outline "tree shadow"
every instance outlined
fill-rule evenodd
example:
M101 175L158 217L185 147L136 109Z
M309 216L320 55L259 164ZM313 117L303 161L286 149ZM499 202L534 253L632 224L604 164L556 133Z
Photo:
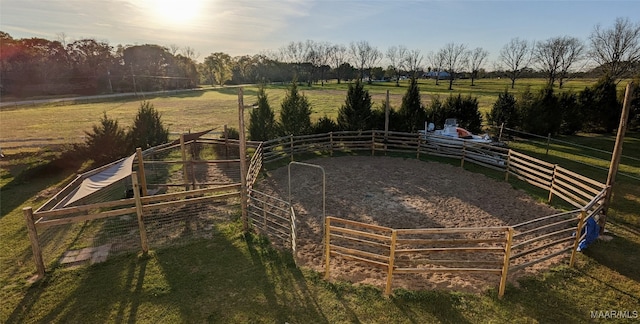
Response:
M249 235L238 235L230 239L215 233L213 239L196 243L188 247L188 253L182 253L176 249L165 250L157 254L157 258L174 296L179 296L179 307L185 320L201 318L211 322L250 322L271 319L275 322L316 322L323 317L319 307L309 293L304 278L293 262L292 257L287 257L271 248L266 242ZM206 301L206 305L202 305L202 300Z
M78 269L70 270L59 269L49 273L47 277L30 287L20 303L16 307L6 323L15 323L34 322L34 316L37 316L35 322L42 323L61 322L66 323L99 322L110 317L114 305L130 305L131 309L136 309L141 301L139 289L140 281L132 292L132 287L136 272L138 281L145 277L146 260L128 256L128 260L121 258L110 263L100 264ZM73 277L81 282L66 284L76 288L69 290L65 289L64 277ZM75 275L65 276L64 271L73 271ZM56 297L49 296L53 293L60 296ZM56 271L62 271L62 274L55 274ZM121 310L117 317L121 319ZM41 301L42 305L35 305Z
M433 316L443 323L472 323L464 317L456 307L460 302L459 297L450 293L435 291L429 291L413 292L402 290L396 290L395 295L392 299L393 304L413 323L422 323L422 321L414 320L420 317L416 309L418 309L422 312L426 312Z
M587 256L598 263L636 282L640 283L640 257L640 244L636 241L632 241L625 237L610 232L605 235L613 235L613 239L606 241L599 240L582 252ZM640 298L640 296L633 296L636 298Z
M568 274L565 272L574 272L570 269L566 269L554 272L545 276L544 281L534 277L527 277L519 280L519 289L507 289L503 299L497 302L497 306L506 310L519 310L531 318L533 318L542 323L548 323L557 322L558 318L562 318L562 323L582 323L589 315L569 298L568 299L563 287L566 283Z
M38 196L42 191L53 186L75 173L77 167L71 166L67 167L63 166L57 159L28 169L21 172L10 181L1 187L0 190L2 199L0 205L0 219L22 205L31 198L36 197L36 203L49 198L47 195Z

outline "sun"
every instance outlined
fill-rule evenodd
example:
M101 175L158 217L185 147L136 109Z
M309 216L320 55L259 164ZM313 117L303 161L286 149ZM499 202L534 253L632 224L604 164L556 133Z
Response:
M198 17L202 9L202 4L203 0L156 0L149 3L157 18L169 23L178 24L187 24Z

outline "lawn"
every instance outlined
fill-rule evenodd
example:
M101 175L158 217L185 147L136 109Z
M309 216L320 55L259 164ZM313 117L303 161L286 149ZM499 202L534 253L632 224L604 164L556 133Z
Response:
M396 290L394 296L385 299L377 287L355 286L342 282L326 283L319 273L296 267L290 254L273 250L263 238L242 234L239 221L217 226L212 239L195 241L187 245L154 251L147 257L132 254L118 256L100 264L72 269L51 268L45 279L35 283L29 281L35 270L22 214L23 206L37 207L74 176L74 170L52 168L46 163L60 152L56 146L5 149L0 172L0 323L169 322L254 323L536 323L629 322L622 318L591 320L592 311L640 312L640 227L638 212L640 208L640 186L636 180L619 177L613 198L611 223L607 226L613 241L600 241L578 256L576 268L559 267L508 286L504 298L499 300L495 289L479 294L438 291L415 292ZM98 121L103 112L119 119L122 125L129 125L139 106L137 99L101 103L4 109L0 113L3 147L10 140L30 138L53 138L78 139ZM192 131L237 124L237 89L227 88L167 97L148 98L160 112L172 132ZM579 148L555 143L547 156L543 145L519 141L514 147L602 181L603 172L579 162L598 164L598 160L577 155L593 155L603 159L608 158ZM300 87L314 106L314 119L324 115L335 116L346 95L346 85L330 84L324 87ZM496 96L508 85L508 80L480 80L473 88L463 80L453 85L457 92L479 96L482 110L489 109ZM384 99L386 90L390 90L392 106L398 107L407 84L376 84L368 86L377 105ZM614 136L580 134L561 139L611 151ZM421 87L425 102L434 95L449 96L445 81L436 87L432 81L422 81ZM640 158L640 135L632 132L626 139L623 154ZM286 86L272 86L266 91L276 111L285 93ZM640 167L635 160L623 160L621 171L640 176ZM534 88L542 87L542 80L520 80L515 84L518 92L528 83ZM246 87L244 103L249 104L255 101L256 87ZM576 91L582 89L588 81L570 80L566 86ZM525 189L530 187L514 181L513 186ZM475 172L483 169L469 166Z
M11 152L10 148L28 146L41 147L51 143L70 142L81 142L86 131L91 131L92 126L98 123L104 113L118 120L121 126L129 127L143 99L149 100L161 113L164 121L172 133L192 132L215 128L221 129L224 124L237 128L237 88L210 88L203 91L192 91L177 95L140 98L93 103L71 104L57 104L17 107L5 107L0 110L0 118L2 125L1 144L5 151ZM423 99L423 104L427 105L436 96L443 98L452 94L471 95L478 98L480 110L487 113L499 94L509 87L509 80L481 79L472 87L469 80L457 80L454 84L454 90L449 92L447 82L441 80L437 87L434 80L420 80L420 86ZM309 87L302 85L298 89L307 96L313 108L312 121L325 115L335 118L340 107L346 98L347 84L329 83L323 87L319 85ZM398 88L393 82L375 83L366 86L372 96L374 107L382 107L389 89L391 107L398 109L408 85L407 81L403 81ZM272 107L277 113L287 90L287 85L271 85L266 89ZM516 89L510 91L517 93L524 90L528 85L533 90L544 87L544 80L536 79L524 79L518 81ZM581 79L568 81L563 91L578 91L595 81ZM251 104L256 102L257 87L244 87L244 104Z

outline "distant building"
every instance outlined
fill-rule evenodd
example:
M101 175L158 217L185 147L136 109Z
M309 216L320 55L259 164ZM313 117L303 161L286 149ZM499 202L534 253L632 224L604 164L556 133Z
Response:
M434 71L431 71L423 73L422 77L425 78L433 78L435 79L436 77L440 79L446 79L450 77L450 75L448 72L442 71L438 72Z

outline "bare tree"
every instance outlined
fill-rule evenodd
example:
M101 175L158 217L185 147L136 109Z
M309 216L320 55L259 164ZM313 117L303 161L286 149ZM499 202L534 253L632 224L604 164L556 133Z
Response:
M334 70L336 74L338 84L342 83L341 82L342 76L342 71L341 67L347 62L347 48L343 45L340 44L332 46L329 52L330 61L330 65Z
M299 41L293 41L288 44L280 49L280 56L284 61L293 65L293 70L294 78L301 80L305 78L310 79L310 77L307 72L304 68L304 63L308 62L309 56L308 50L311 47L307 44L312 41L307 41L307 43Z
M559 88L563 88L564 81L568 76L569 71L574 64L583 59L584 51L584 45L582 41L577 38L573 37L564 37L564 46L560 64L560 69L558 74Z
M579 39L572 37L565 36L563 37L555 37L536 44L533 51L533 59L542 72L546 74L549 86L553 86L558 79L561 89L565 79L568 75L568 72L572 65L581 58L584 46Z
M417 78L417 73L422 63L423 57L420 50L416 49L408 51L404 57L404 61L403 65L407 71L411 72L413 78Z
M488 56L489 52L480 47L478 47L470 52L469 63L469 69L471 73L471 85L474 86L474 80L478 78L480 69L481 69L483 64L485 60Z
M329 52L331 48L331 44L324 42L315 42L309 39L306 43L307 48L306 52L307 56L306 62L310 63L313 70L320 70L320 78L323 87L325 82L324 73L329 60ZM315 77L313 81L316 81Z
M368 70L369 78L368 83L371 84L373 76L372 73L373 68L377 65L384 56L382 52L376 48L374 46L371 51L369 53L366 65Z
M326 70L329 66L329 62L331 58L330 53L332 49L332 45L328 42L321 42L323 43L319 43L319 48L318 55L319 57L318 62L320 66L321 78L322 85L323 87L326 80L325 74Z
M614 25L611 29L604 29L599 25L595 26L594 30L589 37L590 43L590 47L589 56L602 68L604 73L615 79L623 77L640 61L640 23L633 23L627 18L617 18Z
M362 81L364 77L364 69L367 68L370 70L382 57L382 53L376 48L372 46L366 41L360 41L355 43L353 41L350 45L349 49L349 53L354 63L355 67L359 69L359 79ZM371 81L371 77L369 80Z
M546 76L548 86L553 86L557 77L560 68L563 46L563 42L561 37L554 37L541 42L536 43L533 49L532 60Z
M181 49L182 55L194 61L195 61L199 58L200 54L201 53L196 53L195 49L191 48L193 47L186 46Z
M443 65L445 69L449 74L449 90L452 90L452 86L455 75L467 65L469 54L469 52L464 44L460 44L448 43L440 51L442 56L444 60Z
M67 39L68 39L68 35L64 32L58 32L60 33L56 33L56 37L58 41L62 44L62 46L66 47L68 42Z
M390 62L390 67L393 69L396 81L396 86L399 86L400 75L403 65L404 58L407 52L407 48L401 45L399 46L392 46L387 49L386 55Z
M176 44L169 44L167 47L168 51L174 56L177 54L180 49L180 46Z
M436 77L436 85L439 85L439 81L440 73L442 72L444 64L444 58L442 50L437 52L430 52L427 56L427 61L428 59L430 66L431 64L431 72L434 72Z
M513 38L500 50L500 62L504 65L504 69L511 81L511 88L514 88L516 80L531 61L531 50L532 46L528 41L517 38Z

